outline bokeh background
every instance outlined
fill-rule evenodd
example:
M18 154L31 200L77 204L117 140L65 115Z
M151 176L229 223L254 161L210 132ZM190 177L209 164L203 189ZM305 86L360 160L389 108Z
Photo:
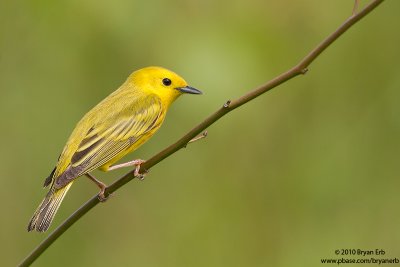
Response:
M384 249L387 257L400 257L399 135L400 131L400 66L399 1L386 1L341 38L315 61L306 75L290 81L233 112L208 129L210 135L204 140L193 144L154 167L144 182L134 180L120 190L106 203L98 206L81 219L38 259L34 266L286 266L320 266L320 258L335 258L334 249ZM0 158L1 200L0 245L2 266L15 266L48 234L26 233L28 220L46 192L42 187L43 179L50 173L64 144L75 124L88 110L120 85L133 70L150 65L164 66L182 75L190 84L204 91L203 96L183 96L171 109L163 127L152 140L128 158L148 158L177 139L224 103L267 81L292 66L351 14L353 0L263 1L259 0L147 1L20 1L2 0L0 4L0 73L1 149ZM79 179L65 199L52 226L51 230L99 190L86 179ZM128 170L94 174L110 184Z

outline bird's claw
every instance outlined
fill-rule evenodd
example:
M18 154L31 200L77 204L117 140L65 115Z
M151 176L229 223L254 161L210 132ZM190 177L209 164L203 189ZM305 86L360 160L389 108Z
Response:
M98 197L97 195L99 201L103 203L107 201L112 195L113 197L113 194L109 194L106 198L105 193L105 191L103 190L101 190L98 195Z
M135 165L136 166L134 172L134 176L140 180L141 181L143 181L145 177L148 172L148 170L144 170L144 172L142 173L140 173L141 163L142 165L145 161L146 160L141 160L139 159Z

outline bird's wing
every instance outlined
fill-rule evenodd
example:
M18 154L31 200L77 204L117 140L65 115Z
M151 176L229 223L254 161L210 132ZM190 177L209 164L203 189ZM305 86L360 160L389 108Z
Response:
M67 168L60 176L55 179L55 187L60 188L64 186L74 179L99 167L105 164L138 141L142 136L161 124L160 116L162 115L162 106L159 98L155 96L148 96L141 100L141 105L132 109L128 112L124 112L124 115L118 113L114 115L115 119L111 118L107 119L107 123L101 122L94 125L90 128L76 150L71 159L70 165Z

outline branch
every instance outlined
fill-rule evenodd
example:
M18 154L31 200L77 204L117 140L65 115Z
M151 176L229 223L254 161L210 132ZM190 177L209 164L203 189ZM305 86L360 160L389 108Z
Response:
M383 2L385 0L374 0L362 10L360 12L356 12L358 4L358 0L356 0L352 15L338 28L317 46L295 66L266 83L255 89L247 93L241 97L232 101L227 101L224 105L187 133L177 141L152 157L141 166L143 169L148 170L163 160L187 145L189 143L202 138L207 134L199 135L199 134L226 114L250 101L264 93L293 78L308 71L307 67L329 46L352 26ZM23 260L19 266L28 266L32 263L60 236L71 226L90 210L100 202L95 195L71 215L58 227L37 247ZM134 178L133 170L116 181L107 188L105 194L106 197L130 181Z

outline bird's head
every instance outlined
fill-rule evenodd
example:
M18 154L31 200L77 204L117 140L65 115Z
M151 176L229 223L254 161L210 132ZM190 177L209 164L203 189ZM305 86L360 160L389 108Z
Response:
M163 103L168 105L172 103L176 98L183 94L202 94L202 92L192 87L188 86L187 82L181 77L175 73L171 71L161 67L148 67L135 71L128 79L128 81L134 84L135 88L141 90L145 90L149 93L153 93L160 97Z

